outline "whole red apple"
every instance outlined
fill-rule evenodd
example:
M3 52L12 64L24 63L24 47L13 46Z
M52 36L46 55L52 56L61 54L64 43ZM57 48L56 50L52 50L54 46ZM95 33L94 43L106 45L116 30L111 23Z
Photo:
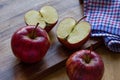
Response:
M22 61L28 63L32 63L40 61L45 55L47 52L50 46L50 42L49 37L46 31L42 29L39 27L40 28L35 28L35 26L26 26L22 28L21 28L14 33L11 40L11 44L12 50L15 56L18 58Z
M102 77L104 72L104 64L100 56L96 53L92 51L92 52L89 50L81 50L76 52L70 56L66 63L66 67L67 73L70 79L71 80L101 80Z

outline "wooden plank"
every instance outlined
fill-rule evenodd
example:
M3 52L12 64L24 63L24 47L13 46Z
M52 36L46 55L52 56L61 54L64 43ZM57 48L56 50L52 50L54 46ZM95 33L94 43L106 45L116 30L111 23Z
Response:
M39 10L40 8L41 7L45 5L50 5L56 8L59 14L59 19L58 23L59 23L60 20L66 17L73 17L77 20L83 16L82 5L80 5L79 0L1 0L0 3L0 42L0 80L41 80L41 78L53 71L60 68L60 67L64 66L65 61L69 56L72 52L68 50L65 49L58 41L56 37L56 31L58 24L54 27L53 29L49 34L49 35L51 39L51 46L47 54L44 58L43 60L38 63L30 65L26 64L23 63L16 59L11 50L11 44L10 46L11 37L16 30L21 27L25 26L24 19L24 15L27 11L32 9ZM88 48L91 44L95 44L99 42L100 41L90 39L82 48Z

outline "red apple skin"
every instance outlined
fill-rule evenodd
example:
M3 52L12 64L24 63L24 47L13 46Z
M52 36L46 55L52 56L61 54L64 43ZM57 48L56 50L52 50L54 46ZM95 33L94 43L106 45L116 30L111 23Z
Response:
M70 79L71 80L101 80L102 77L104 73L104 64L100 56L96 53L92 51L90 55L90 51L88 50L81 50L79 51L78 51L71 55L68 59L66 63L66 68L68 76ZM85 55L89 55L91 59L90 63L86 63L84 60L84 57Z
M56 23L51 24L47 24L47 27L46 25L45 29L48 34L52 29L53 27L54 29L54 27L57 23L59 21L54 22Z
M32 33L34 28L36 27L34 26L26 26L22 28L21 28L14 33L11 40L11 47L14 55L22 61L26 63L34 63L39 61L44 57L48 50L50 46L50 42L49 37L46 31L38 27L36 30L35 35L36 33L36 38L34 39L30 38L31 33Z
M66 40L68 39L62 39L58 37L57 37L59 42L63 45L70 50L74 50L78 49L82 46L89 40L90 36L91 31L83 40L77 43L73 44L70 43Z

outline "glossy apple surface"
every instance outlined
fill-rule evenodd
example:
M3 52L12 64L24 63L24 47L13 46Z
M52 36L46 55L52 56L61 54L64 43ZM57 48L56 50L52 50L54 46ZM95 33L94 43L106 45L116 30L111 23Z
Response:
M39 26L43 29L44 29L48 32L55 26L58 20L58 14L55 8L51 6L43 6L39 11L33 10L28 11L25 15L24 18L27 25L37 25L35 24L39 23Z
M85 21L83 21L77 22L75 19L71 18L64 18L66 19L62 20L58 26L57 31L57 37L61 44L62 44L69 49L76 49L84 45L85 42L87 42L90 36L91 31L91 27L89 23Z
M47 52L50 46L50 42L49 37L46 31L40 28L36 28L34 35L34 38L32 34L34 29L35 29L35 26L27 26L22 28L21 28L14 33L11 40L11 47L14 54L14 55L22 61L28 63L32 63L40 61L45 55Z
M101 80L104 72L104 64L100 56L96 53L92 51L90 54L90 50L81 50L79 51L78 51L72 54L69 58L66 63L66 67L67 73L70 79L71 80Z

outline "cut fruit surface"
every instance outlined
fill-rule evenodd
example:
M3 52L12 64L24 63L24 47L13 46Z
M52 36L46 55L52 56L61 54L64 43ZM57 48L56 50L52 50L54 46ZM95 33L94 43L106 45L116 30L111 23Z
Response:
M69 35L68 38L68 42L73 44L74 43L80 42L82 40L87 36L89 35L91 29L89 28L91 28L89 23L84 21L80 21L82 22L79 22L73 30Z
M44 6L39 10L41 11L37 11L33 10L27 12L24 17L25 21L27 25L37 25L35 24L39 23L38 27L39 25L40 27L48 32L55 26L58 20L58 14L56 10L56 9L51 6Z
M30 11L28 11L25 15L25 20L28 25L37 25L35 24L39 23L39 26L44 29L46 25L45 21L44 20L38 11L32 10Z
M44 19L47 23L51 24L55 23L58 19L58 15L56 9L50 6L45 6L41 8L40 12Z
M91 26L88 22L84 21L81 21L83 18L78 21L79 22L76 21L72 18L66 18L62 20L59 24L57 30L57 35L58 39L62 44L71 49L72 48L77 48L84 44L89 38L91 30Z
M68 41L68 42L73 44L79 42L84 39L87 35L89 35L91 28L89 23L84 21L82 21L76 24L76 21L72 18L67 18L62 21L61 22L58 27L57 32L57 36L60 38L69 40Z
M70 34L76 23L76 21L72 18L67 18L62 21L61 22L58 27L57 32L57 34L59 38L63 38L64 39L65 38Z

